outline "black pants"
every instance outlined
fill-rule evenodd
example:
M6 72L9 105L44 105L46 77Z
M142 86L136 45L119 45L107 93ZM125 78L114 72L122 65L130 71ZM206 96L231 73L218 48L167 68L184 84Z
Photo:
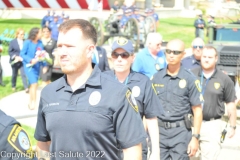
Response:
M28 87L27 79L24 71L22 62L17 62L19 63L16 63L12 65L12 78L11 80L12 84L12 88L15 88L16 87L16 83L19 69L20 69L20 74L22 79L22 83L23 83L25 89L29 88Z
M179 127L166 129L163 127L159 127L160 133L160 154L161 160L189 160L189 158L187 152L188 145L192 137L192 132L188 130L187 130L185 126L181 126Z

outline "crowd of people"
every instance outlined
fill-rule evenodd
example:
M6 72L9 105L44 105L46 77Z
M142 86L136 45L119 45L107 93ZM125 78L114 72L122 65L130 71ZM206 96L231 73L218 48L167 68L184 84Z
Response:
M38 108L37 124L34 136L37 141L37 152L50 152L38 158L61 159L59 158L76 159L137 160L157 160L162 159L187 160L195 156L196 152L200 151L202 160L217 160L221 149L220 141L222 132L221 119L225 112L225 102L229 120L228 137L234 137L236 126L236 116L235 93L233 81L216 67L218 56L217 50L213 47L204 45L204 41L199 35L192 42L192 55L185 58L185 43L179 39L173 39L168 42L165 50L161 50L162 38L161 33L149 33L144 48L135 55L133 44L129 39L122 37L117 38L111 46L111 60L114 68L109 67L106 50L100 46L96 46L97 38L97 33L95 29L88 21L80 19L68 20L59 25L57 16L53 15L51 22L50 13L44 21L42 29L36 28L30 29L28 40L23 40L24 30L19 28L15 39L10 43L9 52L13 72L12 81L12 89L15 90L18 70L20 69L24 87L26 83L26 92L30 92L29 109ZM52 63L47 60L42 60L35 54L45 50L50 60L57 59L64 75L56 81L51 82ZM46 86L42 89L39 106L36 102L36 92L38 79L41 71L43 80ZM20 145L24 155L30 149ZM0 112L0 118L9 119L4 113ZM17 122L13 121L9 123L12 127Z

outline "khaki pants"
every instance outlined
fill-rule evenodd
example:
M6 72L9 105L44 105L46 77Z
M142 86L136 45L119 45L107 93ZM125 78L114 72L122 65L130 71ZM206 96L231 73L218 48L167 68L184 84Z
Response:
M221 149L220 139L222 130L222 120L220 119L218 120L208 121L202 122L200 134L200 154L201 160L217 160L220 153ZM196 160L196 158L191 158L191 160Z

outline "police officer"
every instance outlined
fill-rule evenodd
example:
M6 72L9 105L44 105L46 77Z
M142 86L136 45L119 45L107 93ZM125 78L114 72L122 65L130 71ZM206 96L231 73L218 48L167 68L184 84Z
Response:
M44 88L41 93L37 124L35 133L35 137L38 141L37 145L40 149L45 150L50 152L51 159L59 159L64 157L64 159L98 159L117 160L121 158L121 152L122 148L125 160L141 159L141 142L145 140L146 136L135 99L127 87L114 80L109 76L102 73L97 66L92 68L91 58L97 41L97 34L95 29L88 21L80 19L74 19L63 23L59 28L60 34L59 33L58 47L57 51L61 68L65 75L59 79L51 83Z
M26 132L17 121L13 118L7 115L1 110L0 111L0 159L3 160L9 160L16 159L21 160L34 159L32 158L36 156L33 153L31 143L28 136Z
M53 22L50 23L49 27L51 30L51 38L52 38L57 41L58 39L58 35L59 33L58 28L60 25L58 22L58 15L54 15L54 19Z
M120 26L121 28L125 28L125 26L127 22L131 17L132 11L131 9L126 9L124 12L124 14L121 19L120 22Z
M48 14L44 16L41 22L41 25L42 27L47 26L47 23L49 19L50 15L50 11L48 9L47 13Z
M181 66L181 59L184 55L184 43L180 40L176 39L170 41L167 45L165 54L168 64L167 68L162 69L155 74L152 79L153 87L160 100L164 110L165 114L158 116L159 120L160 140L160 153L161 159L183 160L187 160L194 155L198 149L198 142L202 118L201 99L200 92L198 88L199 82L192 73ZM195 130L191 131L191 126L187 124L189 124L189 114L193 111L194 117L194 129Z
M217 160L221 150L221 146L220 143L222 123L221 118L224 114L225 110L225 102L229 118L228 137L230 138L234 136L236 127L236 116L235 97L235 93L233 81L225 74L223 72L216 68L218 58L218 54L215 48L211 46L206 46L203 50L201 61L201 68L197 68L192 71L197 77L200 81L200 86L204 98L203 109L203 120L200 135L201 133L200 142L201 160Z
M199 10L199 13L197 13L198 19L196 19L194 23L195 29L195 37L199 37L203 39L204 41L204 29L206 26L206 24L202 16L202 11Z
M205 45L203 40L200 38L199 37L195 38L192 42L192 52L193 54L189 56L184 58L182 61L182 66L185 68L190 70L201 66L200 62L203 49L204 45Z
M159 134L157 116L157 111L163 112L161 106L158 99L153 90L151 86L151 83L148 77L147 77L142 74L135 72L131 70L131 65L135 57L134 53L134 49L133 45L131 41L124 38L119 38L113 43L112 48L112 59L114 70L103 72L112 76L116 80L128 86L132 91L132 93L136 100L139 107L139 112L142 119L144 118L146 125L152 144L151 149L152 147L152 152L149 160L160 160L159 154L160 156L159 147ZM143 148L143 155L142 159L147 160L147 152L148 150L147 145L145 140L142 144Z

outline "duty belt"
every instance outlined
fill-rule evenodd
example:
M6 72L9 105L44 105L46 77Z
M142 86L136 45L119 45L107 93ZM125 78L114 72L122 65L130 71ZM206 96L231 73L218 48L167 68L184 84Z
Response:
M203 119L203 121L211 121L221 119L221 116L219 116L219 117L207 119Z
M174 122L165 122L161 120L158 120L158 124L160 127L164 127L166 129L174 128L182 126L185 126L185 124L183 120Z

